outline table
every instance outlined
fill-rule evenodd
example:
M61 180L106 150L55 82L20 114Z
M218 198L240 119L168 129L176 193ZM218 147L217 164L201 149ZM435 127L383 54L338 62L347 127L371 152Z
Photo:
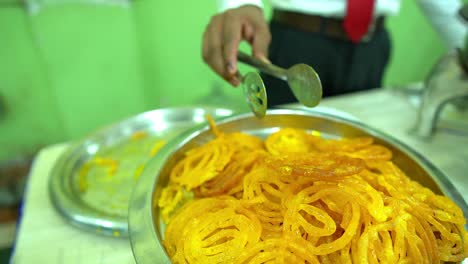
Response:
M18 264L27 263L67 263L71 264L76 263L135 263L129 241L123 238L105 237L83 231L68 224L53 208L48 195L47 186L49 173L55 161L68 145L66 143L45 148L39 154L34 162L25 196L25 200L22 217L12 258L12 263ZM431 140L423 140L408 133L416 119L416 110L412 104L396 93L386 90L380 89L355 94L345 95L323 100L319 106L343 111L359 119L363 122L396 138L407 144L423 154L449 177L466 201L468 201L468 174L468 135L464 136L442 132L437 132ZM301 108L301 106L294 104L287 107Z

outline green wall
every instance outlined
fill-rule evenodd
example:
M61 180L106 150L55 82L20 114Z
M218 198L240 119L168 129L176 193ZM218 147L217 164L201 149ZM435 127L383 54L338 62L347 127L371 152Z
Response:
M79 138L103 126L132 115L156 108L183 105L209 104L219 106L246 109L240 90L231 88L211 72L203 62L200 55L201 37L205 26L216 9L216 1L180 1L175 4L171 1L135 0L131 6L111 5L70 4L45 7L33 15L20 7L0 5L0 95L6 103L6 112L0 114L0 161L54 143ZM385 85L399 85L422 80L433 63L444 51L441 43L413 1L403 1L402 14L387 21L395 43L391 63L385 78Z
M392 35L393 45L394 50L391 59L384 81L384 85L389 86L397 86L408 83L422 81L438 58L443 55L446 50L443 43L429 23L427 19L414 1L402 1L401 11L399 15L388 19L388 27Z

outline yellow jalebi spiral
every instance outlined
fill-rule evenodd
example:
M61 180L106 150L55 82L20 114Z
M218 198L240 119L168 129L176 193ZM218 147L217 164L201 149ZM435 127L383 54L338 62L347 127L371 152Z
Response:
M375 139L368 137L359 137L357 138L347 138L339 139L321 140L317 140L311 141L315 148L322 152L338 152L338 151L351 153L363 149L372 145Z
M158 207L161 208L161 216L165 222L169 222L170 219L173 213L187 201L191 199L193 195L190 195L185 188L181 188L178 184L171 183L167 187L163 189L159 200L158 201Z
M466 221L461 209L449 198L436 194L410 178L392 162L392 152L369 137L338 139L325 139L303 130L290 128L282 129L272 134L263 141L256 137L238 132L234 133L222 133L212 120L211 124L215 138L211 141L186 153L185 157L173 168L169 183L157 202L167 225L163 244L173 263L372 263L435 263L460 261L468 256L468 234L464 227ZM193 200L187 202L186 192L195 192Z
M265 146L268 152L274 155L284 154L289 153L308 153L312 151L314 146L311 142L314 142L317 137L313 136L309 134L304 130L292 128L284 128L270 135L265 141Z
M240 254L234 263L244 264L281 263L307 263L314 264L319 263L318 259L304 247L298 243L280 238L271 238L263 241L249 248Z
M330 254L345 247L352 239L357 232L359 226L360 216L360 208L358 204L353 202L351 197L344 195L340 196L345 200L339 200L340 203L347 203L341 209L341 216L340 229L336 224L337 219L333 219L327 211L325 207L321 208L317 205L320 203L312 202L315 198L313 196L321 196L321 191L315 193L312 197L308 197L310 194L308 189L306 188L297 195L288 205L288 210L285 215L284 220L284 233L286 238L291 237L296 240L302 238L301 244L310 252L317 256Z
M281 237L282 233L283 212L282 201L286 196L287 190L286 191L287 184L283 183L279 174L265 166L259 166L244 177L244 188L242 200L249 204L249 208L254 212L255 212L262 224L263 229L262 236L263 239L275 237Z
M357 174L364 169L364 162L360 159L350 158L350 157L328 153L324 154L316 153L308 153L300 154L296 153L294 154L290 154L272 157L266 159L266 163L275 170L283 174L290 174L299 177L306 177L315 180L319 180L323 179L328 180L334 180L341 179L345 176Z
M234 154L230 162L223 170L219 172L217 176L211 180L205 182L194 191L198 197L204 197L220 195L225 193L232 195L242 192L243 188L243 177L254 168L257 166L261 157L266 156L266 152L259 150L244 150L244 149Z
M220 137L206 144L188 151L184 159L181 160L174 168L170 176L170 180L183 186L190 190L199 186L217 176L219 172L223 170L226 167L235 151L235 145L224 139L224 137Z
M236 258L242 253L244 249L256 245L260 240L261 225L255 214L245 208L240 201L230 197L220 197L218 198L205 198L193 201L184 206L168 227L165 236L164 244L174 263L234 263Z

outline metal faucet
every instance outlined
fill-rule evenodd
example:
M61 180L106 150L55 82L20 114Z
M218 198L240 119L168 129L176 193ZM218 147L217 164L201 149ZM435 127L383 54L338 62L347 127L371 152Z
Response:
M425 87L422 92L421 97L421 104L418 110L418 117L413 132L417 135L424 138L428 138L434 133L435 127L443 107L450 103L467 104L468 100L460 100L468 96L468 34L465 39L465 47L452 51L442 57L434 66L428 76L425 82ZM468 22L468 3L460 11L460 16Z

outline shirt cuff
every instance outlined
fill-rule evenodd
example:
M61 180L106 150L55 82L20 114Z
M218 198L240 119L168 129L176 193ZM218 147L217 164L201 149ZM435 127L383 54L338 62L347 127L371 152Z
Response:
M442 1L436 0L419 0L418 2L423 12L429 20L433 27L445 43L449 49L463 46L465 36L467 33L467 27L458 16L458 11L462 5L462 0L446 0Z
M245 5L252 5L256 6L260 8L263 8L263 5L262 0L219 0L218 2L219 10L222 12L226 11L228 9L236 8Z

